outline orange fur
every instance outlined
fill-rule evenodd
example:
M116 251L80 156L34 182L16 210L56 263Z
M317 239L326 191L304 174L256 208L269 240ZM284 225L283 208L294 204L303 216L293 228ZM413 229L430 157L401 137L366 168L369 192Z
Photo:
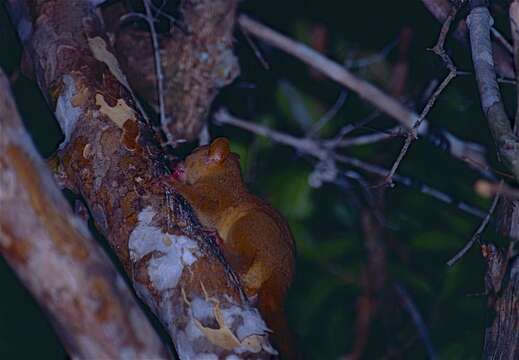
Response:
M216 229L223 241L223 252L228 262L239 275L245 291L250 298L257 298L258 307L267 324L274 332L274 341L286 358L294 358L293 340L284 314L283 303L294 274L295 256L295 247L292 235L286 222L277 211L260 198L248 192L241 176L238 154L230 152L228 140L224 138L218 138L208 146L200 147L187 157L183 164L184 176L180 181L175 180L175 187L193 207L199 219L204 226Z

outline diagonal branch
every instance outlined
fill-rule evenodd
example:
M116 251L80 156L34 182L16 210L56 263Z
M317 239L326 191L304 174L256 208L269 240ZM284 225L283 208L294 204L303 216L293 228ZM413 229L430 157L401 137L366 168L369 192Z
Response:
M322 161L330 160L354 167L383 178L387 178L389 171L383 167L365 162L361 160L333 152L331 149L312 139L306 138L298 138L291 135L285 134L257 124L234 117L224 110L220 110L215 115L215 122L221 124L227 124L241 128L251 132L255 134L267 137L275 142L286 145L298 150L302 153L310 155ZM463 202L458 202L451 196L427 185L417 182L412 179L398 174L394 174L393 179L395 182L409 187L416 188L422 193L438 200L438 201L453 205L462 211L477 217L483 218L485 215L482 211Z
M453 7L444 23L442 25L436 44L431 50L441 58L447 67L449 71L448 75L445 78L437 87L431 96L430 96L419 117L407 135L404 143L398 156L393 165L387 178L383 183L392 184L392 178L410 147L412 143L417 137L416 131L429 113L440 95L447 86L454 78L457 74L457 70L453 62L445 50L444 45L452 23L457 12L457 7Z
M9 4L13 21L19 30L24 29L19 23L30 24L33 32L25 47L31 54L40 88L47 97L65 135L65 140L60 147L59 155L63 172L74 190L82 195L91 212L97 228L107 239L119 259L138 294L160 320L171 337L180 359L239 357L270 358L277 353L270 345L269 332L258 311L249 303L233 270L224 258L215 233L202 227L191 207L179 194L169 180L169 169L149 126L143 121L125 84L125 79L91 4L83 0L60 0L30 1L10 0ZM26 10L20 14L20 7ZM34 17L23 16L29 13Z
M55 184L47 167L36 151L20 120L4 74L0 72L0 252L30 292L51 317L57 333L72 358L92 359L128 357L162 359L171 357L136 302L131 291L101 248L90 235L85 224L73 215L66 201Z
M501 182L498 189L493 201L485 217L471 238L461 250L447 262L447 266L451 267L455 264L471 249L475 242L479 242L482 234L489 222L494 212L500 197L501 187L503 186L503 182Z
M342 66L303 44L289 38L257 22L245 15L240 15L238 19L239 24L244 30L266 42L290 54L316 69L335 81L358 94L362 98L384 113L396 120L407 129L412 129L420 117L393 98L368 82L357 77ZM479 164L485 168L486 162L480 151L480 146L462 140L447 132L441 134L443 144L442 148L458 159L474 164ZM426 118L417 129L418 134L428 138L429 133Z
M371 103L378 109L400 122L404 127L411 128L416 120L417 115L402 105L400 103L371 84L355 76L343 66L329 59L307 46L291 39L253 20L245 15L240 15L238 20L241 27L247 32L288 53L321 72L331 79L352 90L365 100Z

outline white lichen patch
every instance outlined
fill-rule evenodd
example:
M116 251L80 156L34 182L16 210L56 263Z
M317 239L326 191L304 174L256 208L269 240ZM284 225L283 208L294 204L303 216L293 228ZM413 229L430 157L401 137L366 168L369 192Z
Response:
M104 96L100 94L96 94L96 105L100 106L99 111L103 114L110 118L119 128L123 129L125 122L129 120L136 121L136 115L134 111L123 99L119 99L114 107L112 107L105 101Z
M64 75L62 80L63 82L63 88L57 100L55 114L60 126L65 136L65 140L61 145L62 147L67 144L76 125L81 115L81 108L73 106L73 99L77 92L73 78L69 75Z
M204 298L194 298L189 302L185 299L191 309L192 321L200 331L194 331L193 327L187 326L185 334L193 340L198 337L200 332L213 344L227 350L232 350L239 354L246 352L258 353L263 350L272 354L277 354L276 350L269 344L267 335L269 331L257 310L242 306L237 305L233 305L229 307L222 307L217 299L208 297L206 294ZM214 321L218 324L217 328L206 326L202 323L209 321Z
M118 81L128 89L131 88L130 87L126 78L120 67L118 62L115 56L107 49L107 45L103 38L97 36L92 38L88 38L88 43L93 55L97 60L102 62L106 64L111 72Z
M194 317L195 318L201 321L208 319L213 318L213 304L212 304L205 300L201 298L195 298L190 302L191 308L191 310Z
M153 225L152 222L155 212L151 207L146 207L138 216L138 223L132 232L129 239L129 245L130 255L132 262L137 262L148 254L155 253L148 263L148 275L154 287L160 292L176 287L185 267L193 264L201 254L197 243L191 239L185 236L178 236L165 233L158 227Z
M261 317L259 313L256 309L252 308L244 308L240 306L235 305L223 311L224 320L228 323L231 323L236 320L239 324L236 329L236 334L239 339L244 339L252 335L263 335L270 331Z

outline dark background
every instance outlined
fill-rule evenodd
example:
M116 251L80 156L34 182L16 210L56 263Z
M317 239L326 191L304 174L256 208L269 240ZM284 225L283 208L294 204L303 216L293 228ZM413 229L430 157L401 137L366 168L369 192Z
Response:
M289 219L298 247L297 274L287 305L289 317L308 359L335 359L351 350L355 336L356 301L362 290L360 285L347 279L358 279L366 262L365 242L360 220L361 211L373 206L357 182L344 178L340 184L326 184L316 190L307 185L315 161L293 150L234 128L211 125L212 136L225 135L231 139L233 150L240 153L245 176L252 189L273 203ZM452 269L445 264L471 237L481 220L412 189L398 185L384 191L382 212L385 218L384 239L387 245L389 286L396 281L406 288L422 315L438 355L443 359L480 359L485 326L490 320L483 291L484 264L476 246ZM407 59L409 73L404 101L419 111L423 105L422 94L429 81L446 75L446 69L428 48L434 45L440 26L418 0L384 1L295 1L249 0L240 2L242 11L303 42L308 42L311 29L320 23L328 32L327 56L339 61L360 59L392 48L383 60L353 71L384 89L388 89L398 55L398 41L401 31L407 27L414 35ZM268 70L263 67L241 32L236 31L236 46L242 69L242 75L219 95L214 108L226 106L233 114L297 136L304 136L304 131L291 110L291 102L282 83L291 85L314 122L332 106L341 90L336 83L310 75L308 68L296 59L255 41L269 65ZM4 262L0 260L1 303L0 310L0 359L48 358L63 359L66 355L43 313ZM490 200L478 197L472 188L478 174L422 139L414 143L398 171L486 211ZM428 117L432 127L446 129L466 140L485 144L489 158L498 169L494 147L481 111L474 76L458 76L442 94ZM418 359L426 357L425 348L409 315L397 302L388 297L373 322L364 356L368 359L390 358L396 352L400 358ZM46 157L53 153L63 137L34 82L20 75L12 84L24 121L42 155ZM9 74L15 74L21 50L2 5L0 11L0 65ZM346 149L344 153L390 168L404 140L398 138L384 143ZM320 134L331 138L343 124L365 119L374 109L353 94L349 94L344 106ZM468 50L449 39L447 45L457 66L464 71L472 71ZM370 133L395 125L390 119L382 116L352 134ZM497 29L508 35L505 2L498 2L494 8ZM482 236L484 241L495 240L495 226L491 224ZM513 99L513 85L502 85L505 97ZM367 174L366 179L374 185L381 181Z

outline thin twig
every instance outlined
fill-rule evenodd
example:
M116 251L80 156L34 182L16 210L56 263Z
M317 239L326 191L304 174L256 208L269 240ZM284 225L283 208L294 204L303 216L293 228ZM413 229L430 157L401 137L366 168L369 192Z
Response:
M238 21L241 26L244 30L270 44L294 56L340 84L350 89L382 111L400 122L406 127L411 128L417 116L393 98L389 96L373 85L363 80L358 78L341 65L327 58L318 52L303 44L289 38L259 23L244 15L240 15Z
M495 27L491 27L491 32L494 37L498 40L509 53L513 54L513 48L512 46L508 41Z
M387 178L384 182L386 184L393 185L392 178L410 147L413 140L417 138L417 130L428 114L436 102L439 96L450 82L457 75L457 70L453 62L444 49L445 42L452 23L456 15L458 8L454 5L451 9L449 14L442 26L436 44L431 50L441 58L447 66L449 73L436 89L425 105L420 115L409 132L398 156L393 165Z
M367 56L357 59L352 59L346 62L346 67L351 70L354 69L358 69L366 67L382 61L387 58L390 52L397 46L399 42L398 38L392 41L383 48L380 52Z
M495 196L491 206L487 214L474 234L469 242L452 258L447 262L447 266L451 267L462 258L467 251L472 247L475 242L480 240L482 233L486 227L492 215L495 210L497 204L500 197L500 191L499 189ZM500 186L502 188L502 180Z
M361 160L336 153L325 147L313 139L303 138L299 138L273 130L269 128L247 121L234 117L225 110L221 109L214 114L214 119L217 124L229 124L268 138L275 142L289 146L301 152L315 157L320 160L329 160L331 158L340 163L351 166L372 174L385 178L390 172L383 167L365 162ZM392 179L398 183L408 187L417 189L419 192L432 197L444 203L454 206L462 211L477 217L483 218L486 214L478 209L466 203L455 200L453 197L441 191L407 177L395 174Z
M317 122L313 124L307 132L307 137L314 137L331 119L335 117L335 116L344 104L348 96L348 90L342 90L333 106L320 118Z
M456 6L452 6L446 19L442 25L437 41L434 47L430 49L432 51L441 58L451 72L456 71L456 68L452 60L448 55L444 47L446 39L453 21L457 13L458 9Z
M410 110L395 99L366 81L355 76L341 65L329 59L307 46L283 35L261 24L242 14L238 19L240 26L246 31L273 46L297 58L308 65L316 69L331 79L351 90L378 109L396 120L408 129L412 129L420 115ZM470 150L474 144L466 142L445 131L442 139L449 145L442 148L458 159L466 161L467 156L474 155ZM418 129L418 134L428 134L427 125L425 119ZM478 162L482 160L481 153L474 161Z
M174 145L174 139L171 138L171 134L167 126L167 121L165 111L164 86L164 76L162 68L158 38L155 26L155 20L152 14L150 5L149 0L143 0L144 5L146 13L146 20L149 26L150 30L151 36L154 52L155 68L157 79L157 86L159 105L159 109L160 123L162 127L164 133L170 145Z
M325 142L325 146L331 148L338 147L342 147L359 146L366 145L395 138L403 134L402 128L398 126L388 130L377 132L372 134L360 135L360 136L343 139L338 142L334 141L334 139Z
M397 158L393 164L387 176L382 185L386 185L393 186L393 182L392 179L398 168L400 164L407 152L412 142L413 138L411 134L408 134L405 139L404 144L402 147L400 152Z
M376 119L380 115L380 111L374 111L366 117L360 120L353 123L350 123L342 127L334 138L324 141L325 146L329 148L333 148L343 146L343 141L348 141L343 139L345 136L355 130L365 126L370 122ZM391 130L388 131L391 132Z
M438 98L445 88L456 75L456 70L449 72L445 79L442 81L433 94L429 99L416 122L413 127L408 133L403 146L399 154L392 167L387 179L384 181L390 185L392 182L392 178L401 162L406 154L413 140L417 139L417 133L416 131L420 126L423 121L434 105Z
M435 18L441 23L443 23L447 17L452 7L461 4L467 3L467 0L462 2L458 1L454 5L452 0L420 0L424 5ZM504 78L510 78L514 77L514 70L512 60L510 55L501 45L494 41L494 55L500 76ZM468 44L467 25L464 19L460 19L453 32L454 39L463 44Z
M240 27L240 29L250 47L254 53L256 57L260 63L264 68L265 69L269 71L270 67L267 61L262 54L261 51L251 38L247 32L243 30L244 29Z
M439 96L448 85L451 81L457 75L455 70L449 72L449 73L437 88L425 106L416 122L413 127L413 130L417 130L428 114L434 105L437 100Z

